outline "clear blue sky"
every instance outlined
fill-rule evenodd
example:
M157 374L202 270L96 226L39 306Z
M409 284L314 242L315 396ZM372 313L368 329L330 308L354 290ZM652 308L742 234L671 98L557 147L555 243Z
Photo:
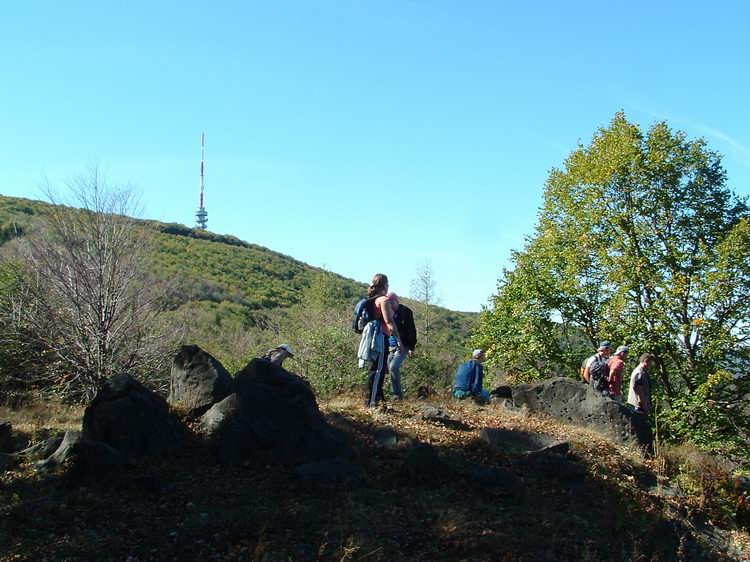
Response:
M533 229L549 169L560 165L579 140L585 142L619 110L645 127L662 118L723 154L730 185L740 195L750 195L750 4L744 1L516 2L456 0L297 0L201 2L184 0L111 2L11 2L3 4L0 40L0 194L41 198L37 187L43 175L60 182L82 171L92 160L105 169L111 182L134 182L142 193L146 217L192 225L198 202L200 133L206 133L206 203L211 231L233 235L366 283L376 271L388 274L394 291L407 296L417 262L430 261L445 307L477 311L494 291L501 270ZM363 217L371 219L373 228L363 227Z

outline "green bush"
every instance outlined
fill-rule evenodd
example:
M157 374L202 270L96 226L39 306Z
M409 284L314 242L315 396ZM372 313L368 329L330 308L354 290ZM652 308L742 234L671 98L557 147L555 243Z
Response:
M690 394L683 393L673 397L671 406L658 411L658 425L662 436L675 442L688 441L707 451L718 453L731 458L742 460L750 459L750 445L748 441L750 434L750 418L746 415L750 406L748 382L744 378L736 380L727 371L719 371L711 375Z

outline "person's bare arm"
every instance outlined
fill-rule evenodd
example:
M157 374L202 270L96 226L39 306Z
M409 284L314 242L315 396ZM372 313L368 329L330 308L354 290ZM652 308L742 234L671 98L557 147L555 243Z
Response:
M398 346L399 352L403 353L405 350L399 334L395 323L390 301L386 301L382 311L384 320L390 329L392 334L395 338Z

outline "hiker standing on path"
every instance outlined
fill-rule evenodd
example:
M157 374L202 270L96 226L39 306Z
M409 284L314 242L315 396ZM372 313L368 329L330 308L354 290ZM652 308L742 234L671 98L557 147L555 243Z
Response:
M375 355L369 365L365 394L365 406L375 407L383 394L382 389L385 375L388 371L386 341L392 335L396 340L396 347L400 352L404 353L404 347L394 320L394 312L391 302L386 295L389 285L387 276L383 274L376 274L373 278L372 284L368 289L368 298L374 298L374 316L378 323L381 334L379 338L380 343L378 349L372 349Z
M594 389L603 394L608 391L608 372L607 359L611 353L611 343L605 340L600 343L596 353L587 360L583 375L584 382L591 385Z
M627 358L629 350L628 346L622 346L618 347L614 354L610 359L608 363L609 372L608 385L610 397L619 404L623 404L622 391L622 376L624 368L624 362Z
M407 357L413 357L413 351L416 345L417 336L411 309L400 303L396 293L389 292L387 295L395 311L395 322L402 341L404 346L403 351L399 350L396 339L392 334L389 339L388 369L390 373L391 389L394 401L398 401L403 400L403 391L400 378L400 369L403 362Z
M483 388L483 363L486 359L483 349L476 349L472 354L472 359L460 365L457 370L453 387L452 394L453 398L462 399L471 396L477 399L488 401L490 396L488 391Z
M636 412L649 413L651 409L651 383L648 371L654 362L654 356L649 353L643 353L639 359L639 365L632 371L629 387L628 403L633 406Z

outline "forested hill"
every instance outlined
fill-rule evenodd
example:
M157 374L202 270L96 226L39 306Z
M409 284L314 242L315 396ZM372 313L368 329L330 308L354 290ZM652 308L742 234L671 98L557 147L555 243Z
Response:
M186 227L180 224L146 220L139 220L137 224L154 232L152 259L155 273L162 278L179 278L181 293L189 300L225 301L239 303L251 309L285 307L299 302L300 291L309 286L314 276L322 271L290 257L228 235L223 235ZM0 241L4 242L29 231L37 219L42 219L51 205L47 203L26 199L0 196ZM338 277L346 289L346 297L364 292L364 285L342 277Z
M308 376L320 391L351 384L358 375L355 370L334 381L320 382L314 373L327 371L329 362L341 362L347 355L356 356L354 334L330 333L330 329L347 330L353 304L367 292L365 284L304 263L291 257L234 237L191 228L180 224L146 220L134 220L132 228L143 229L144 239L150 241L147 256L148 274L157 285L170 285L170 302L163 316L167 331L175 333L174 344L195 343L202 346L231 368L241 368L246 360L281 340L300 347L312 361L298 365L297 369ZM466 353L469 326L477 314L457 312L405 299L410 306L420 308L418 318L423 321L421 337L423 343L432 342L436 352L421 359L418 365L421 381L434 385L433 376L447 377L456 361ZM27 235L44 222L55 207L49 203L0 195L0 246ZM335 312L335 317L326 319L327 324L311 330L308 318L322 316L304 309L309 306L323 306L326 310ZM334 356L316 358L326 345L339 346ZM326 344L312 341L316 338L324 340Z
M315 276L323 273L335 277L343 299L351 300L362 296L366 291L365 284L307 264L288 256L256 244L250 243L231 235L225 235L188 227L177 223L167 223L151 220L137 220L135 224L154 232L152 257L155 273L164 278L173 279L178 275L186 300L239 303L250 309L288 307L299 302L303 290L310 287ZM43 219L51 204L40 201L0 195L0 244L29 232L36 220ZM455 321L465 321L475 316L471 313L454 312L434 306L436 312Z

